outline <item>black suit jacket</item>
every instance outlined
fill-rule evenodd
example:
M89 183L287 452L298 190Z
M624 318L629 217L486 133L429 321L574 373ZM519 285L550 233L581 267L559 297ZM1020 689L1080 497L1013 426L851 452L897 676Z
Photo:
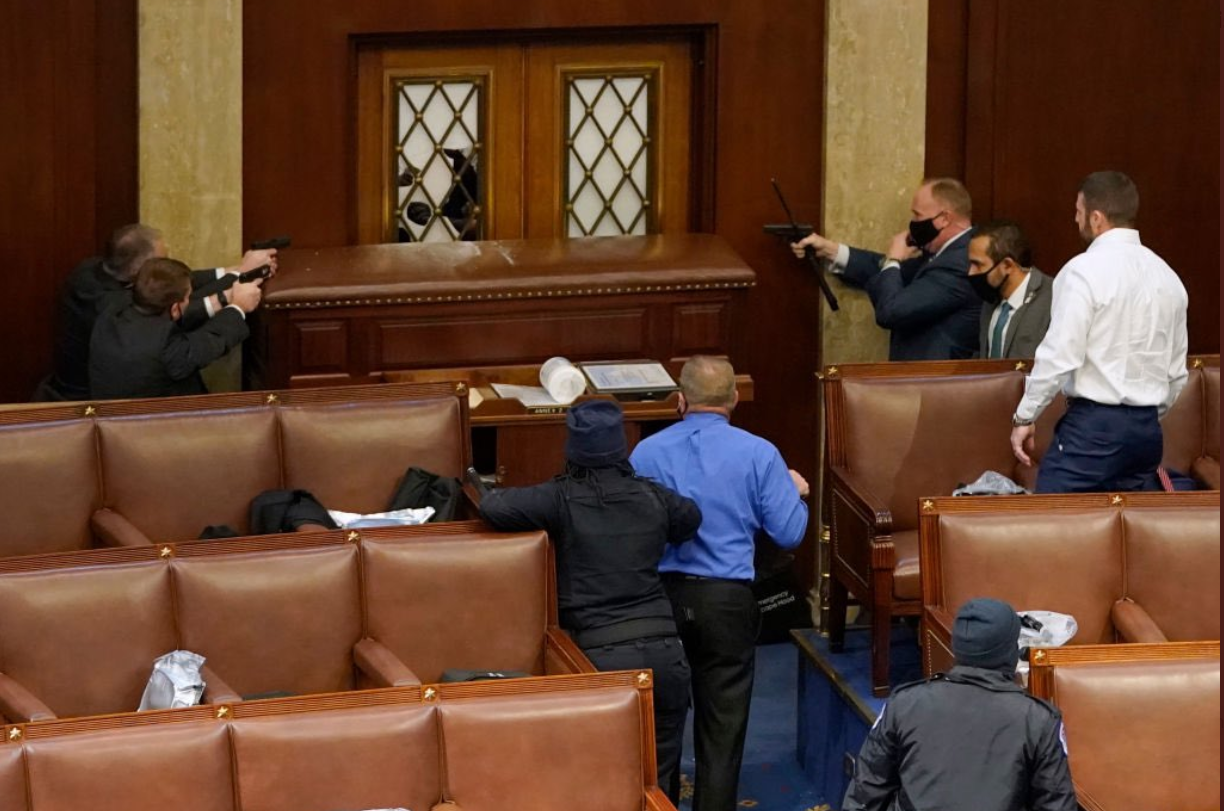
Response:
M1010 315L1010 321L1004 341L1002 358L1033 358L1037 347L1043 339L1049 327L1053 290L1053 280L1038 269L1032 267L1023 304ZM987 357L989 349L989 334L991 318L998 305L991 307L983 306L980 319L979 357Z
M900 270L881 271L878 266L883 255L851 247L849 261L842 275L847 282L865 289L873 302L877 325L890 330L890 360L897 361L971 358L977 354L981 301L967 281L968 260L967 251L972 234L972 230L953 240L937 257L921 256L901 264Z
M194 330L188 330L165 314L149 315L130 302L107 310L99 316L91 339L89 364L91 396L98 399L157 397L207 393L199 371L246 338L249 331L242 314L234 308L226 308Z
M54 373L48 384L56 396L66 400L83 400L89 397L89 347L93 328L99 314L112 304L130 299L130 290L127 284L108 273L100 257L94 257L84 261L74 269L65 282L60 299L54 359Z
M118 307L131 302L131 286L107 272L101 257L91 257L76 267L65 282L60 298L53 374L46 383L49 397L65 400L84 400L90 396L90 342L95 324L100 314L111 307ZM192 330L209 320L203 298L227 285L216 278L215 270L199 270L192 273L193 298L184 316L184 327Z

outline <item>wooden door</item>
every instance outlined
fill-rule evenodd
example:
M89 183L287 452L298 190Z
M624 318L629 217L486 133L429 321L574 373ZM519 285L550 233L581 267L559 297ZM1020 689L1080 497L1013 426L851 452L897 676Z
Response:
M688 39L680 37L598 43L510 42L421 48L379 44L358 49L357 198L358 242L441 241L683 232L689 230L694 182L691 153L693 49Z

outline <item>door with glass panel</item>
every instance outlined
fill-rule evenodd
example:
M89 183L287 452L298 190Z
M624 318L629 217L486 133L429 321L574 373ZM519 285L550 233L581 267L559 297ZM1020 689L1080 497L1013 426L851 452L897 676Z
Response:
M592 44L512 43L478 47L409 48L386 46L361 47L358 55L357 205L360 243L461 241L529 237L575 237L689 231L692 181L692 44L679 38Z

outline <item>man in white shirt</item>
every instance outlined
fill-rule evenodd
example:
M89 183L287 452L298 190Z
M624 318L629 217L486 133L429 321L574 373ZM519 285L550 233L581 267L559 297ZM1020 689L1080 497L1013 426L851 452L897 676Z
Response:
M1053 280L1032 265L1029 242L1017 224L1007 220L997 220L975 228L969 247L969 284L984 302L981 315L978 356L982 358L1032 358L1049 327Z
M1012 448L1019 461L1030 466L1035 420L1060 389L1068 396L1068 408L1056 427L1052 443L1041 462L1036 488L1038 492L1095 492L1113 490L1160 489L1157 470L1164 451L1159 418L1177 398L1187 379L1187 294L1178 276L1158 255L1142 245L1134 226L1139 204L1137 188L1128 176L1114 170L1092 173L1082 182L1076 202L1076 223L1089 248L1071 260L1056 277L1050 327L1037 352L1025 393L1013 417Z
M896 234L883 254L844 245L814 233L791 245L797 257L803 258L809 246L819 258L831 263L831 271L848 283L863 289L870 295L878 325L890 331L889 361L959 359L975 357L978 349L978 321L982 303L967 284L967 250L972 230L972 202L965 185L952 178L926 179L915 192L911 205L911 217L907 229Z

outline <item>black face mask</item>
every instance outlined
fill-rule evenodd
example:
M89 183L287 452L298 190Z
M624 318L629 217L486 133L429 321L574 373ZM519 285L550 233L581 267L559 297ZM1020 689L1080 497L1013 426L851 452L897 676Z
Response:
M923 220L911 220L908 227L911 244L920 248L924 248L938 236L941 229L934 225L934 221L939 215Z
M988 278L988 274L994 270L999 264L997 263L983 273L968 276L968 280L975 293L986 303L992 305L997 304L1002 298L1001 292L999 288L990 284Z

